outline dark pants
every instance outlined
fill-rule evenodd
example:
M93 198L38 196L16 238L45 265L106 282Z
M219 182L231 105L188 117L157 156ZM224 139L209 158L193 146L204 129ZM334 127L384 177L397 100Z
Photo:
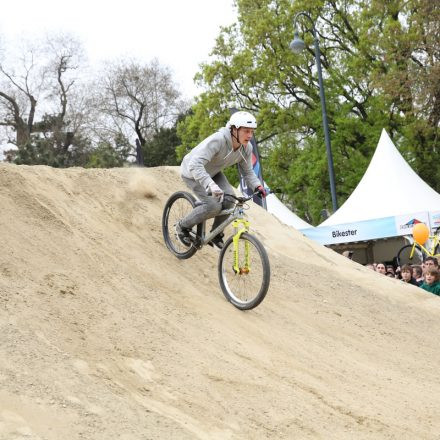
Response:
M223 205L216 197L208 196L206 190L195 180L182 177L182 178L185 183L194 193L202 204L194 208L192 212L182 219L180 223L182 227L190 229L195 225L200 223L210 218L216 217L213 224L212 229L214 229L225 220L226 216L215 217L223 209L228 209L234 205L233 201L226 199L224 200ZM223 173L220 172L211 178L223 190L225 194L236 194Z

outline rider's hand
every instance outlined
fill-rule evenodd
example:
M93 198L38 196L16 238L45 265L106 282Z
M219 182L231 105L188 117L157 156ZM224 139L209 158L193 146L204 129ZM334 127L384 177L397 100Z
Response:
M258 195L259 195L263 198L265 198L267 195L267 193L265 189L262 185L259 185L259 186L255 188L254 192L258 191Z
M211 182L209 185L209 189L212 194L213 197L217 198L219 202L222 202L223 201L224 193L222 189L214 182Z

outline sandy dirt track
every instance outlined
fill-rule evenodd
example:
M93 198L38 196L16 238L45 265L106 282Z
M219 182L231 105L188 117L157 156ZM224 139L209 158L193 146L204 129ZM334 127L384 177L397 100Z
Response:
M186 262L175 259L164 246L161 230L162 209L168 196L182 187L177 168L87 170L76 168L63 170L0 164L0 440L55 440L242 439L440 439L440 299L415 287L381 276L307 239L255 205L248 212L255 233L267 247L272 269L271 287L265 300L255 311L239 312L223 298L217 279L217 252L207 246Z

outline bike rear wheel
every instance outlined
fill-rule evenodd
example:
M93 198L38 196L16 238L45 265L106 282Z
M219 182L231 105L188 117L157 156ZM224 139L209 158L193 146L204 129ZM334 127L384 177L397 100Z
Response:
M401 267L406 264L411 265L421 265L424 260L424 254L421 249L417 244L414 250L413 255L411 255L413 247L413 245L406 245L401 248L398 253L397 258L399 266Z
M234 268L235 262L235 252L232 236L227 240L219 256L218 272L220 285L226 299L236 307L241 310L248 310L257 306L262 302L266 295L269 287L270 279L270 266L268 257L265 249L261 243L256 237L244 232L238 241L238 274Z
M433 255L436 256L439 254L440 249L440 245L438 243L433 250ZM434 234L436 241L439 237L440 233L440 227L437 227L435 231L434 230Z
M162 228L164 240L167 247L178 259L188 259L196 253L197 249L194 245L189 246L189 247L180 242L176 232L176 226L177 222L191 212L195 206L196 200L192 194L184 191L180 191L171 195L165 205L162 218ZM200 236L202 228L201 223L193 228L193 233Z

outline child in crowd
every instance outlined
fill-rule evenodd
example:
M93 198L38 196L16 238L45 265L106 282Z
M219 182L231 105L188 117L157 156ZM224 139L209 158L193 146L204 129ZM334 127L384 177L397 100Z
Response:
M424 281L423 275L423 271L422 267L418 265L414 265L413 268L413 276L416 281L418 286L420 286Z
M440 291L439 272L437 268L433 267L428 267L425 271L425 281L420 287L425 290L434 294L440 296Z
M410 265L404 264L406 265L403 265L400 272L401 272L401 278L403 282L417 286L419 285L417 282L413 277L413 269Z
M395 270L393 265L389 264L387 264L386 267L386 271L389 272L393 273L393 276L395 271Z
M380 273L385 275L386 273L386 267L384 263L377 263L376 268L376 272Z
M387 264L386 267L386 276L387 276L395 278L400 279L400 267L398 267L395 269L393 265Z

